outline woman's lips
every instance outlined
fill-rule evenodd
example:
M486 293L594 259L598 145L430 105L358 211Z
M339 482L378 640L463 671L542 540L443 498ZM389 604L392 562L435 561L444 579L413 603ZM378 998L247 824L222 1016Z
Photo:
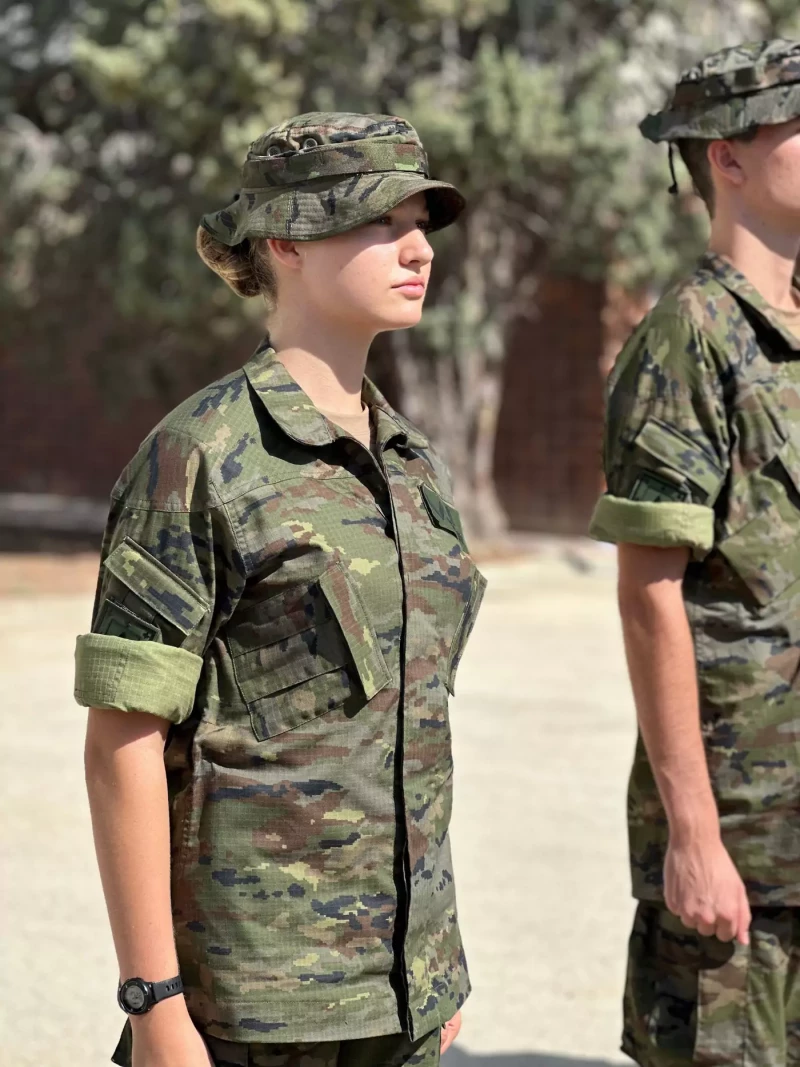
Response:
M407 281L394 286L393 288L411 296L420 296L424 295L426 287L424 282L418 281Z

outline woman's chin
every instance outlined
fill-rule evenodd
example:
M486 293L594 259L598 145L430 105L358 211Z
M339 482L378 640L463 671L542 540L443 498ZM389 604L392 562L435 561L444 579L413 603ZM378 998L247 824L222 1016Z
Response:
M379 328L380 332L407 329L418 324L421 318L422 312L422 302L399 310L393 309L392 313L383 317L383 321Z

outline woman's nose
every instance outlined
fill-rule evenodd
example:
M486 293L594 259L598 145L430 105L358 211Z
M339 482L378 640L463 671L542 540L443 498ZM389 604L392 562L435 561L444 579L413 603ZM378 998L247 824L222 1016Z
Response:
M400 258L402 263L418 262L424 265L431 262L434 255L434 251L429 242L425 233L417 227L405 235L401 242Z

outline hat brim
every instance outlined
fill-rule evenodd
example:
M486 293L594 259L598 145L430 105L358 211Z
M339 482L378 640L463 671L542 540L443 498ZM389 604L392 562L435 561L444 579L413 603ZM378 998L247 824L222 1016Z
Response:
M278 186L262 190L244 192L224 210L202 216L201 226L223 243L232 247L247 238L268 238L310 241L334 236L376 220L406 199L425 192L430 216L430 231L440 230L452 224L465 208L465 199L452 184L426 178L420 174L392 171L313 179L291 186Z
M696 109L676 109L648 115L638 127L645 138L655 143L693 138L711 140L731 138L741 134L754 127L780 124L800 117L800 82L776 86L746 95L738 95L710 105L703 112Z

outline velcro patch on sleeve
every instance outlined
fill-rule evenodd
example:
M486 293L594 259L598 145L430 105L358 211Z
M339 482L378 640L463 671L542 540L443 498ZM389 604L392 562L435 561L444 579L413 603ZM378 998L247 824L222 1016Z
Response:
M130 640L153 641L158 642L162 640L161 633L158 627L150 622L140 618L127 608L111 599L106 599L102 605L94 629L95 633L119 637Z
M633 486L629 499L634 501L655 502L685 502L691 500L691 493L686 486L682 486L669 481L652 472L646 471L639 475Z
M682 480L692 483L703 494L700 502L711 504L716 500L724 479L724 474L717 458L699 443L674 427L654 417L650 417L636 438L635 444L666 469L674 472ZM680 496L680 500L688 499Z
M195 630L211 607L181 578L130 538L126 537L107 558L104 565L112 575L129 589L149 607L186 635Z

